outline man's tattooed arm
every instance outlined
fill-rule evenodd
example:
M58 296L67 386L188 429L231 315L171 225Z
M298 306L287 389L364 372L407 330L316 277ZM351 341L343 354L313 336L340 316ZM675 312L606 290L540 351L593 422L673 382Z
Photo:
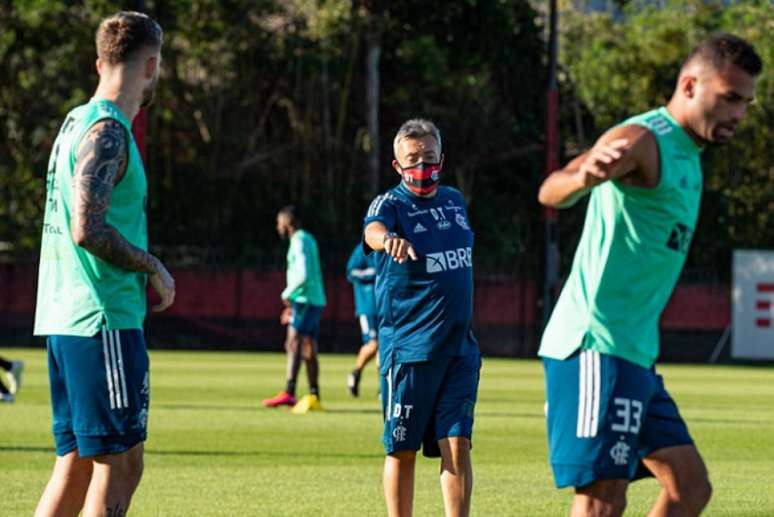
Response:
M130 243L113 227L106 223L106 217L113 188L124 176L126 169L128 156L125 129L118 121L108 119L96 123L88 132L79 146L74 173L71 234L75 243L106 262L127 270L151 273L158 272L158 259Z

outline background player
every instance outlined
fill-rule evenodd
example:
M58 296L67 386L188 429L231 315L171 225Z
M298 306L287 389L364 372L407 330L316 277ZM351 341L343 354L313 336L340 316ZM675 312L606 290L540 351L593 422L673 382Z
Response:
M15 396L21 386L22 378L22 373L24 366L23 361L10 361L1 356L0 357L0 366L6 373L6 379L8 383L8 387L0 381L0 403L13 403L15 400Z
M477 342L472 333L473 270L472 265L473 237L461 192L449 187L438 187L443 163L440 132L432 122L416 118L403 123L395 138L393 167L402 180L398 186L379 196L372 202L364 222L364 240L367 251L375 250L377 304L379 317L381 392L385 420L383 442L387 455L384 468L384 489L389 516L408 516L412 511L416 451L422 446L425 456L441 456L441 484L446 515L468 516L472 490L471 439L481 360Z
M299 414L322 409L319 388L319 366L317 348L317 340L322 312L326 302L317 242L311 234L303 229L301 219L296 208L292 206L286 206L277 213L277 231L281 238L290 240L287 255L287 286L280 296L285 306L280 321L287 326L287 335L285 345L287 356L287 382L285 390L274 397L263 401L264 406L273 407L284 405L293 406L292 413ZM310 393L297 402L295 398L296 383L302 356L306 366Z
M356 368L347 376L347 385L351 395L355 397L359 396L359 385L363 368L376 356L378 349L376 307L374 288L376 272L373 261L373 255L364 253L362 245L358 244L354 248L347 264L347 279L353 286L355 314L360 326L362 343L356 359Z
M83 506L84 515L124 515L143 472L143 446L146 436L149 401L149 363L142 327L146 313L146 279L162 298L154 310L162 311L174 302L174 281L160 261L149 253L145 207L147 192L145 170L131 130L131 122L141 107L150 103L160 71L162 30L154 20L141 13L121 12L102 21L96 33L98 86L91 101L69 112L59 132L49 162L34 334L48 336L47 345L56 457L53 473L37 507L36 516L77 515Z
M658 320L682 270L699 212L702 181L700 155L704 146L728 142L755 96L755 78L761 70L761 60L747 41L722 33L703 42L692 51L682 67L673 96L667 106L634 117L607 131L592 148L546 179L539 192L540 203L555 207L567 207L591 192L584 227L571 272L544 333L540 349L546 376L548 436L554 477L558 487L575 486L572 515L619 515L625 510L627 483L642 475L654 475L663 487L650 515L698 515L712 494L705 466L674 403L653 366L659 351Z

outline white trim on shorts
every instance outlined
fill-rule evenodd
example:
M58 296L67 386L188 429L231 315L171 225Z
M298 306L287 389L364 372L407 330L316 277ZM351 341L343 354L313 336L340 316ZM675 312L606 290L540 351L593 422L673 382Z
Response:
M116 409L121 409L129 407L126 384L124 364L119 330L109 330L103 326L102 331L103 353L105 360L105 364L106 380L111 410Z
M370 335L371 329L369 325L369 319L367 315L366 314L362 314L359 316L359 320L361 329L361 334L368 334L370 338Z
M388 421L390 420L392 412L391 408L392 400L392 392L393 388L392 383L392 366L387 373L387 377L388 391L386 409L385 420Z
M599 424L600 394L600 353L593 350L584 350L580 352L579 363L579 384L578 411L576 435L579 438L593 438L597 435Z

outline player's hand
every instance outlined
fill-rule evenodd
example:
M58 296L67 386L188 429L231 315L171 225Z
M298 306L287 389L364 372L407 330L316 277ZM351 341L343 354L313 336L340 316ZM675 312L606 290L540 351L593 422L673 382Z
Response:
M596 146L589 151L588 155L579 168L577 172L577 177L582 188L590 188L600 184L610 179L613 166L618 163L623 156L623 150L628 146L628 139L617 139L605 144Z
M166 309L173 304L175 296L175 281L163 264L154 256L156 272L148 275L149 281L154 290L158 293L161 298L161 302L151 308L153 312L160 312Z
M292 309L289 307L285 307L282 311L280 317L280 323L283 325L288 325L290 322L292 313Z
M418 257L412 243L406 239L398 236L387 238L384 243L384 252L393 258L393 260L399 263L404 263L410 258L411 260L416 261Z

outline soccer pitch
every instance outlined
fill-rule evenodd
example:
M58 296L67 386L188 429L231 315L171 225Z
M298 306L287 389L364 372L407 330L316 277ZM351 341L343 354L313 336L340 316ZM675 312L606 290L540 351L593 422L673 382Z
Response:
M377 399L377 374L372 364L364 375L360 399L349 398L344 379L354 362L354 356L326 355L321 356L321 392L325 413L294 416L286 410L263 409L259 400L275 394L283 385L285 358L281 354L152 351L151 356L151 406L144 476L129 513L138 516L361 516L385 514L381 484L382 462L380 405ZM666 365L659 368L707 462L715 492L705 515L774 516L774 367L743 367ZM572 492L554 490L547 462L542 367L538 361L485 359L476 411L473 456L475 478L472 513L479 516L551 516L567 514ZM53 457L47 374L43 349L1 350L4 356L27 361L23 387L15 404L0 406L0 477L3 489L0 505L0 516L31 515L50 473ZM415 516L434 516L444 514L438 481L439 461L419 457L416 472ZM636 482L630 489L627 515L644 515L658 490L654 480ZM302 370L299 393L304 394L307 384Z

